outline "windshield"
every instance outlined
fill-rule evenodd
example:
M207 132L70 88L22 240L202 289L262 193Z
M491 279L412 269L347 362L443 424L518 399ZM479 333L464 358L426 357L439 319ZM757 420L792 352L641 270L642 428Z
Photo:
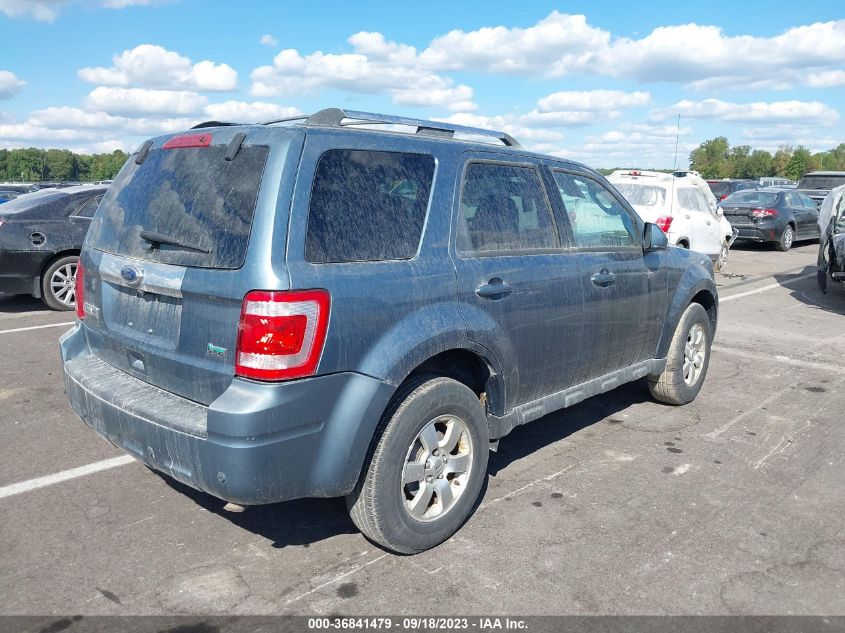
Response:
M805 175L800 181L798 185L799 189L809 190L826 189L832 189L840 185L845 184L845 174L840 175Z
M88 234L87 245L107 252L177 265L211 268L238 268L243 264L254 212L268 151L266 146L242 146L233 161L225 161L226 145L208 147L152 150L140 166L131 157L118 174L99 207ZM151 242L141 234L164 236Z
M631 205L644 206L665 206L666 189L657 186L628 183L612 183L627 200Z
M771 207L776 205L779 194L755 191L743 191L732 194L722 202L722 206L764 207Z

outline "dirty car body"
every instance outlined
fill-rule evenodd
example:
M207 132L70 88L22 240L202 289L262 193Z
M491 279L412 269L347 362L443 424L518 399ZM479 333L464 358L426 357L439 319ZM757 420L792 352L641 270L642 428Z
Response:
M37 298L42 296L42 277L53 261L67 255L77 256L81 248L97 202L107 188L100 186L79 186L65 189L46 189L22 195L0 207L0 292L12 294L30 294Z
M693 302L707 311L707 329L715 330L718 299L708 257L666 245L665 236L643 221L598 173L580 164L523 151L509 135L495 134L501 145L455 138L463 128L386 116L376 119L411 126L412 134L346 127L345 120L371 120L375 115L328 110L293 124L212 126L147 142L124 165L98 211L81 256L79 322L60 341L66 389L75 412L96 432L153 468L227 501L251 506L307 496L327 497L353 494L393 426L388 423L412 388L438 376L470 393L486 427L472 438L476 467L485 468L487 445L517 426L631 380L662 374L678 322ZM440 477L444 463L434 458L423 465ZM421 534L437 521L415 522Z
M845 280L845 185L840 185L832 190L822 205L819 222L822 233L820 240L817 267L817 277L820 288L823 292L827 292L830 281L840 284Z

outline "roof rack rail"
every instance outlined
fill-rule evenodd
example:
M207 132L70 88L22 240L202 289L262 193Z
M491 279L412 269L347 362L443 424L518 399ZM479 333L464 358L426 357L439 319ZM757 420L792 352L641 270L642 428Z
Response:
M419 119L335 108L328 108L319 111L307 117L298 117L284 120L304 119L302 125L309 126L341 127L353 125L379 124L390 125L403 125L416 127L416 134L433 136L445 138L454 138L455 133L494 138L498 140L508 147L521 148L520 142L505 132L496 131L441 122Z
M193 126L189 129L201 129L205 128L214 127L233 126L242 125L239 123L228 122L214 121L207 121L200 123Z

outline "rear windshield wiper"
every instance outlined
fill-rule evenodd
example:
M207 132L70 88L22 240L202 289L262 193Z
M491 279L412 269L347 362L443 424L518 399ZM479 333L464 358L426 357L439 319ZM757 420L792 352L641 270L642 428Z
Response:
M141 238L149 242L154 246L164 244L175 246L182 249L205 253L210 253L211 251L207 249L182 242L176 238L162 233L151 231L143 230L139 233Z

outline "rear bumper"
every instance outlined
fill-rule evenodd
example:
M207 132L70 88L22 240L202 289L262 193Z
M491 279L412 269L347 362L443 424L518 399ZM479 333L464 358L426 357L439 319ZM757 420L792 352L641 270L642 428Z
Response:
M31 294L36 295L40 294L38 283L41 270L50 255L41 252L21 251L10 251L0 248L0 292L12 294Z
M745 241L743 240L762 242L770 242L777 241L779 238L776 227L761 227L744 225L733 225L737 233L736 241Z
M367 376L349 372L275 384L233 379L231 386L207 408L152 386L101 361L89 352L82 325L78 324L60 339L65 386L72 408L83 421L105 439L152 467L194 488L238 504L255 505L311 496L329 497L347 494L355 485L380 416L394 390L389 384Z

